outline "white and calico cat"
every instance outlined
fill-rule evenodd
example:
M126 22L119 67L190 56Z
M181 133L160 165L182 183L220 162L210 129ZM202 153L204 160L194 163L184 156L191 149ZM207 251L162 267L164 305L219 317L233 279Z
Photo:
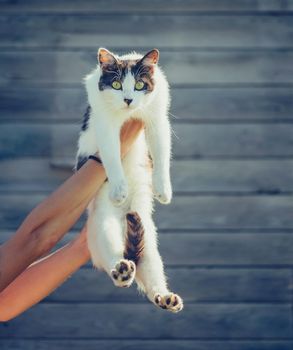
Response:
M152 219L153 195L162 203L167 204L171 201L172 193L170 178L171 135L168 114L170 99L168 83L162 70L158 67L159 51L155 48L143 56L134 52L123 56L116 55L101 47L98 52L98 64L96 69L85 78L89 106L85 115L79 140L77 159L77 170L85 163L89 155L99 152L108 179L90 204L88 210L88 244L93 263L96 267L104 269L117 287L129 287L135 279L139 287L153 303L162 308L175 312L182 310L183 302L179 296L169 291L167 284L161 257L158 251L156 228ZM120 156L120 130L125 121L132 118L141 119L145 125L144 131L138 138L122 162ZM153 163L153 170L149 165L149 152Z

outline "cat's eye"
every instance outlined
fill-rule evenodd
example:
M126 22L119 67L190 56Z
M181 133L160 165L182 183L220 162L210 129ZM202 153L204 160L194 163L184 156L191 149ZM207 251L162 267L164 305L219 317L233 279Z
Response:
M112 83L112 87L117 90L120 90L122 88L122 84L118 81L113 81Z
M136 90L142 90L144 88L145 84L142 80L140 80L136 82L135 87Z

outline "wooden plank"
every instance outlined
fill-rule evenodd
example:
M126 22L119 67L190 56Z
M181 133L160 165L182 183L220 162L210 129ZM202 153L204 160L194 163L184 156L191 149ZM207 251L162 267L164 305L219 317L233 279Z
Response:
M239 230L237 229L248 230L266 230L293 229L293 218L292 214L293 206L292 196L286 195L278 196L274 195L256 196L252 195L240 196L227 195L223 196L209 195L199 195L195 196L178 196L174 198L172 204L167 206L157 205L155 220L159 228L165 230L222 230ZM39 194L0 194L0 227L3 229L14 229L18 227L30 210L47 196Z
M45 120L55 122L59 122L63 120L72 121L81 121L87 105L87 99L85 90L81 85L80 88L40 88L31 88L27 87L26 89L20 88L6 90L2 89L0 91L0 100L1 98L0 111L1 115L0 120L19 120L23 121L30 120Z
M173 87L171 90L172 97L171 112L175 117L170 118L175 120L187 120L207 122L214 121L239 121L246 122L258 120L267 122L272 121L293 120L293 88L263 88L242 87L224 88L179 88ZM85 91L83 87L77 88L27 88L25 89L16 87L11 89L1 89L0 94L1 104L0 106L1 122L16 120L20 121L31 120L48 120L56 122L65 121L80 121L86 108L87 102Z
M293 153L293 124L286 123L246 124L209 124L173 123L174 134L173 141L173 155L176 157L195 157L199 158L210 157L259 157L275 157L282 156L292 157ZM16 123L2 123L0 130L0 158L21 157L37 156L58 158L67 157L74 158L76 153L76 148L80 126L76 123L72 124Z
M172 99L171 106L171 112L178 120L209 121L209 120L216 121L226 120L237 121L239 120L248 122L252 120L274 121L291 120L293 113L293 91L290 87L286 88L240 88L234 87L230 89L228 88L191 89L181 88L182 89L171 88Z
M105 46L119 47L124 51L126 46L131 48L152 46L163 48L180 48L184 47L193 48L211 47L240 48L246 47L269 48L292 47L293 24L291 16L282 15L242 16L213 15L203 16L182 15L170 16L164 14L163 16L157 15L122 14L115 16L108 14L99 15L89 14L84 15L74 14L67 16L62 15L20 14L0 14L0 47L29 47L46 48L51 47L62 48L83 47L97 49L97 43L101 43ZM172 37L170 40L170 26L172 30ZM12 32L10 27L14 28Z
M162 233L159 237L160 247L160 252L166 265L173 267L192 267L196 266L207 267L243 267L284 267L293 265L293 237L292 233L280 233L276 231L267 234L255 233L250 233L247 229L245 233L218 233L212 233L209 231L206 233L185 233L175 231L171 233L167 232ZM13 231L2 230L0 233L0 240L4 243L13 233ZM70 233L64 237L63 244L74 238ZM194 291L197 285L194 285ZM56 247L60 248L61 244ZM91 266L90 262L87 266Z
M268 302L289 302L291 299L291 271L287 269L221 269L168 268L166 271L168 278L169 286L183 297L185 303L196 302L226 302L230 303L241 302L257 302L261 303ZM109 277L103 272L98 272L92 269L85 268L78 271L58 289L45 300L49 302L76 302L84 300L88 302L121 302L134 303L146 301L138 293L134 287L127 290L115 287Z
M31 340L21 339L7 340L1 339L1 350L20 350L27 349L50 350L78 350L82 349L93 350L101 349L114 350L136 349L145 350L195 350L193 349L202 350L258 350L292 350L293 341L287 340L243 340L239 341L227 340L218 340L214 341L204 340L200 341L194 340L178 340L174 339L170 340L138 340L134 339L124 340L83 340L79 339L71 340L56 340L52 339L46 340L35 339Z
M2 350L23 350L23 346L27 349L50 350L78 350L82 349L93 350L99 349L116 350L134 349L147 350L151 350L155 349L162 350L195 350L193 349L202 350L224 350L292 350L292 342L288 340L268 341L251 340L233 341L223 341L219 340L215 341L176 340L81 340L77 339L73 341L69 340L40 340L36 339L32 340L1 340Z
M265 192L272 193L278 193L284 191L291 191L293 188L293 162L286 160L227 160L222 159L220 160L210 160L174 161L171 168L172 181L175 192L185 193L186 194L190 192L198 193L203 192L210 193L214 192L223 193L235 192L242 193L261 193Z
M184 55L180 52L161 51L161 65L164 69L171 84L182 84L190 86L209 86L215 84L262 84L293 83L293 69L292 65L293 51L288 50L272 51L247 51L243 50L231 51L211 50L213 51L185 51ZM23 51L17 55L14 51L1 51L0 56L0 85L7 87L15 86L17 81L18 86L27 85L43 85L54 84L71 85L81 86L81 82L84 76L90 72L96 64L96 50L83 50L81 51L33 51Z
M181 157L203 157L208 156L215 157L219 156L242 157L284 156L291 156L292 152L289 145L292 145L293 136L290 124L247 124L239 125L235 124L211 125L191 125L187 123L185 124L173 124L175 133L178 139L174 139L174 156Z
M0 172L0 190L6 192L11 193L14 191L29 192L33 191L50 192L57 188L60 184L73 174L74 159L73 158L71 164L66 170L54 167L52 167L50 158L18 158L14 160L6 160L4 159L0 160L0 166L3 172Z
M223 266L236 265L255 265L259 266L272 265L279 265L292 264L293 260L292 256L293 250L293 246L287 246L293 244L293 239L292 234L273 234L268 237L267 235L245 234L234 235L232 234L209 234L211 235L201 234L195 235L181 233L175 241L175 233L172 238L175 242L165 242L169 237L161 236L161 248L160 250L165 258L166 263L170 265L176 264L189 265L219 265ZM212 257L207 256L211 253Z
M184 196L176 198L170 206L160 206L157 212L156 221L161 229L175 228L186 229L201 229L205 228L212 229L231 229L235 228L242 229L272 229L291 228L293 223L292 213L293 207L292 197L288 196L247 196L243 197L231 196L220 197L214 196L199 196L193 197Z
M99 0L98 2L93 0L75 0L74 3L63 0L56 1L36 0L26 0L25 2L18 0L11 1L9 0L0 0L0 10L7 12L17 12L21 11L42 13L40 12L56 13L69 12L84 13L82 12L108 13L117 13L124 12L137 13L150 12L155 13L162 11L166 13L173 12L190 12L190 11L202 13L217 12L233 13L237 12L242 13L248 11L255 11L260 13L264 11L289 11L293 9L293 4L292 0L281 1L279 0L233 0L232 2L229 0L189 0L185 1L177 0L159 0L161 1L151 0L139 3L135 0L127 0L122 3L118 0Z
M0 338L16 337L21 338L43 337L56 339L61 338L92 338L101 339L105 338L118 339L126 339L135 335L136 339L188 339L204 338L208 340L225 338L234 339L248 337L259 339L272 339L292 336L291 305L279 305L221 304L187 305L183 312L175 316L150 304L144 305L106 304L79 304L75 303L70 305L50 304L40 304L7 324L0 324Z
M1 125L0 133L3 133L3 137L0 138L0 145L1 153L0 158L15 156L19 155L22 156L30 156L28 155L37 156L49 156L51 152L52 144L52 134L53 130L58 128L58 125L51 126L47 127L44 125L37 126L26 124L22 124L18 126L11 124ZM73 138L77 138L78 132L77 127L73 133ZM6 156L3 154L7 152ZM12 129L14 130L12 133Z
M204 193L232 193L248 194L251 193L276 193L289 192L293 191L293 160L280 159L274 160L265 159L259 160L244 159L240 160L215 159L211 160L176 160L172 161L171 174L174 193L185 193L183 194L195 193L199 194ZM43 192L48 193L55 189L73 173L74 159L59 160L60 167L51 166L52 162L51 158L14 158L0 160L0 191L3 193L30 192Z

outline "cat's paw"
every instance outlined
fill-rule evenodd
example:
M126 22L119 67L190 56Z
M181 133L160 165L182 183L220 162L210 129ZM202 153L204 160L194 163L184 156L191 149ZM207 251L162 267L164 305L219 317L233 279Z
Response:
M154 176L153 181L153 192L156 199L162 204L168 204L171 202L172 196L172 189L171 184L169 180L164 180L160 177L158 176Z
M111 270L111 276L115 285L118 287L129 287L132 283L135 277L136 270L136 266L134 262L126 259L123 259L118 262L113 270Z
M123 180L121 180L121 181L117 183L110 186L110 195L109 193L110 199L115 206L119 206L123 204L127 198L128 194L128 188L127 183Z
M163 309L165 309L174 313L176 313L182 310L183 308L183 302L180 296L176 294L172 293L171 293L164 295L157 293L154 297L154 303L159 307Z

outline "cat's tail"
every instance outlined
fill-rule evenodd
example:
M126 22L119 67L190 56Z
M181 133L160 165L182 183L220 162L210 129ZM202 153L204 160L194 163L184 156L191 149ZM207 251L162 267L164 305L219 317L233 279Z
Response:
M142 256L144 248L144 228L140 217L137 212L131 212L126 215L127 225L126 242L124 254L125 259L132 260L136 265Z

